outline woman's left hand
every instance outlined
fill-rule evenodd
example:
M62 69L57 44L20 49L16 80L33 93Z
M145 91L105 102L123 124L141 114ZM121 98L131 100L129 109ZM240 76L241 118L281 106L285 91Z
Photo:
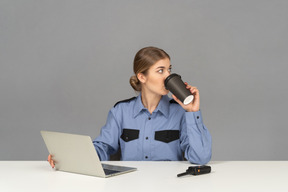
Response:
M185 82L186 87L191 93L194 97L193 101L187 105L185 105L174 95L172 95L173 99L178 103L188 112L195 112L199 111L200 107L200 100L199 89L198 91L197 87L193 87L189 85Z

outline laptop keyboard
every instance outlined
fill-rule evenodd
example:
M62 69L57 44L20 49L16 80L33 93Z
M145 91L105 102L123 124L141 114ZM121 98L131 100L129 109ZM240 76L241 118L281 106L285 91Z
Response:
M109 175L114 174L119 172L121 171L112 170L108 169L104 169L105 175Z

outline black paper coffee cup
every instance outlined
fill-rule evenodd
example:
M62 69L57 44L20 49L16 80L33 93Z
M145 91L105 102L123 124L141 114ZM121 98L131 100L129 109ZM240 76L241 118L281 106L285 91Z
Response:
M185 105L186 105L193 101L194 97L188 89L186 89L186 86L182 80L180 75L173 73L166 78L164 82L165 88L171 92L173 94Z

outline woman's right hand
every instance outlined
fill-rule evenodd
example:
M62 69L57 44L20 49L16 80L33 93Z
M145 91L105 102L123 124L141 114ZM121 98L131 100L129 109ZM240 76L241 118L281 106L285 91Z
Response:
M50 153L48 156L48 161L52 168L56 167L55 166L53 158L52 160L52 155Z

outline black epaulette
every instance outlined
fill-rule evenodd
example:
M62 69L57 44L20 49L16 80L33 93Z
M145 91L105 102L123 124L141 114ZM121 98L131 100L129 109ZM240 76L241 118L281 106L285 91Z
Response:
M132 100L136 99L136 97L132 97L132 98L119 101L114 105L114 107L118 105L119 103L128 102Z
M169 102L170 104L175 103L176 104L180 104L178 103L173 99L172 98Z

